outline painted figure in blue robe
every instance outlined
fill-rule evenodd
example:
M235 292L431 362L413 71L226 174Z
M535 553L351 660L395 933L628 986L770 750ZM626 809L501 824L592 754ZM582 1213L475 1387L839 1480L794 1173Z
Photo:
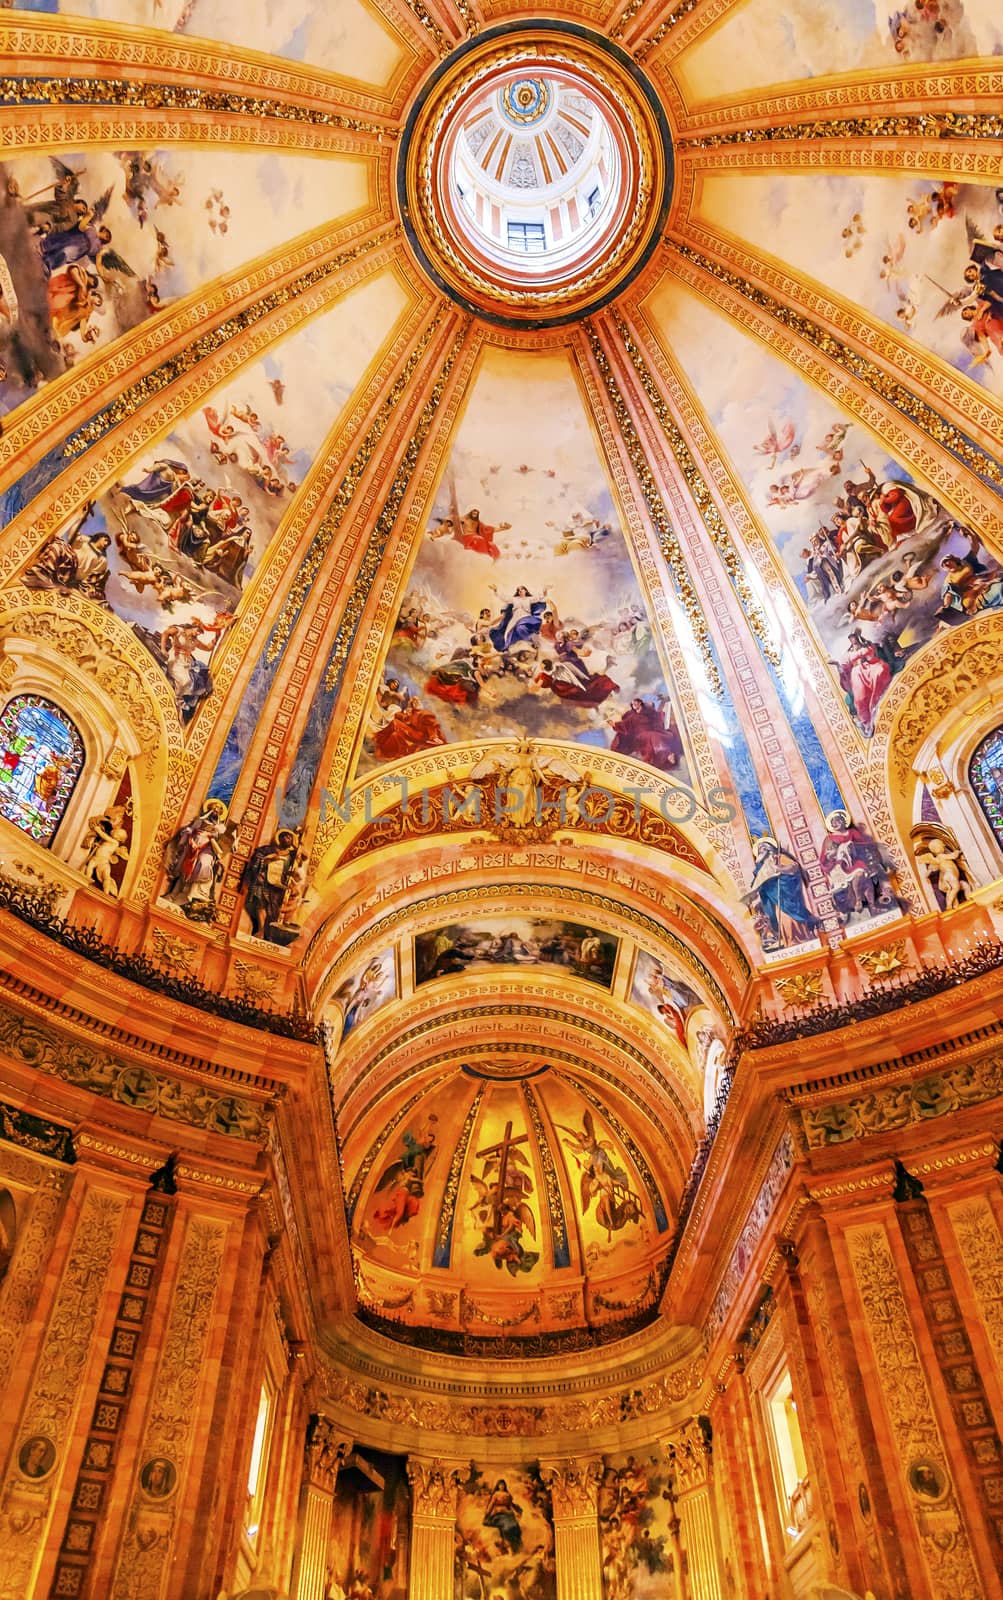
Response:
M483 1516L483 1526L494 1528L499 1537L510 1552L517 1553L522 1549L522 1530L520 1520L522 1509L514 1499L504 1479L496 1481Z
M781 848L774 838L767 836L757 841L755 848L756 863L750 889L744 899L756 916L764 946L768 949L788 947L812 938L816 932L817 920L805 903L803 871L796 858Z
M533 597L527 586L518 586L512 599L504 604L497 620L489 631L489 638L497 651L503 654L525 644L537 646L543 614L547 607L547 600L542 597Z

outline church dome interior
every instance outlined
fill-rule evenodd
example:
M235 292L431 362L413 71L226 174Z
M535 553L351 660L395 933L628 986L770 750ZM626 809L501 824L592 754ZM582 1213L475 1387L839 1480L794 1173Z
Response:
M0 13L0 1600L1003 1600L1003 13L989 0L332 0L36 0Z

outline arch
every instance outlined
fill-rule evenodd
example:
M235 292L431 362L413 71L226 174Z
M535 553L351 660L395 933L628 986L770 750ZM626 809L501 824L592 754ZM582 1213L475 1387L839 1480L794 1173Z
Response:
M75 722L55 702L40 694L19 692L10 698L0 712L0 814L39 844L50 847L68 808L84 766L86 753L83 737Z

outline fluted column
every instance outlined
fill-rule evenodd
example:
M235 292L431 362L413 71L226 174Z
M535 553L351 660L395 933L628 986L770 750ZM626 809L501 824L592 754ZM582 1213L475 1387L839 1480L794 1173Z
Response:
M602 1600L602 1562L598 1522L598 1495L604 1467L601 1458L587 1460L540 1462L541 1476L551 1489L554 1521L557 1600Z
M681 1541L685 1556L680 1565L677 1593L686 1600L722 1600L718 1538L711 1489L712 1450L710 1424L707 1418L692 1418L667 1444L666 1453L669 1460L681 1529Z
M445 1465L439 1459L427 1460L413 1456L408 1459L407 1468L412 1494L412 1539L410 1569L410 1600L453 1600L456 1511L458 1480L456 1470Z
M352 1443L339 1434L333 1422L324 1416L316 1414L310 1417L307 1429L303 1484L301 1493L299 1521L300 1534L294 1562L292 1589L293 1600L324 1600L327 1586L327 1561L331 1531L334 1492L339 1465Z

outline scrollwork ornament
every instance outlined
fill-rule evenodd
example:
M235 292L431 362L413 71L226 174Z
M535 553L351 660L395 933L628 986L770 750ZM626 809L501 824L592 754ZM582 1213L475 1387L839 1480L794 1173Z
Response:
M411 1455L407 1461L407 1470L412 1492L413 1511L416 1517L453 1520L455 1516L457 1492L459 1477L457 1470L446 1465L438 1458L427 1460Z
M934 1592L964 1600L977 1600L981 1589L955 1489L952 1482L927 1380L912 1328L909 1311L886 1232L882 1226L861 1225L847 1230L846 1239L879 1380L879 1386L905 1478L921 1463L945 1486L935 1516L914 1493L908 1497Z

